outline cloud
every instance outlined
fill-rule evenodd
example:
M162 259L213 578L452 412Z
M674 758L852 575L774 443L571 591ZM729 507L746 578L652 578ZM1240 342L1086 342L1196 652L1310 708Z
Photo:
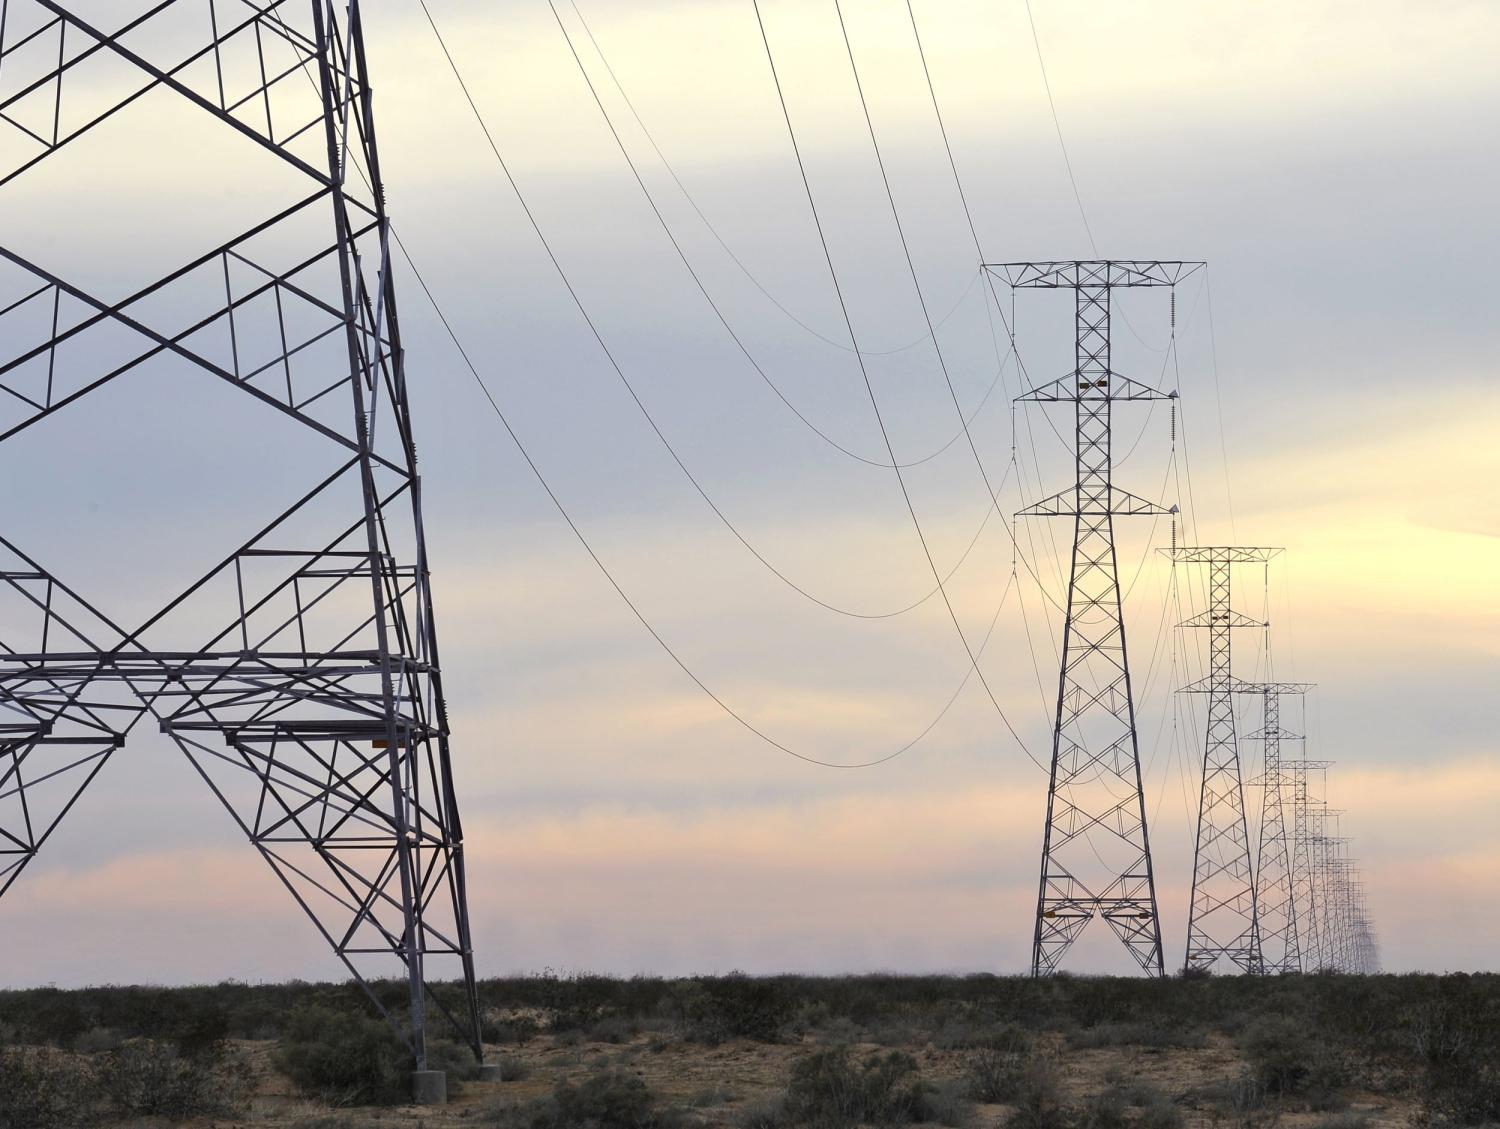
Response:
M1173 465L1167 408L1121 407L1121 437L1140 438L1120 481L1184 506L1178 537L1285 545L1269 576L1239 575L1235 598L1252 615L1268 596L1276 673L1319 683L1304 726L1311 755L1337 757L1331 794L1346 807L1394 967L1492 965L1500 924L1486 907L1493 799L1495 492L1492 153L1473 144L1492 120L1494 5L1374 3L1236 7L1177 2L1117 9L1061 0L1035 8L1079 185L1104 252L1207 256L1214 285L1177 294L1178 353L1168 358L1165 293L1119 299L1118 368L1182 390ZM1046 780L1020 751L975 681L916 749L879 769L844 774L802 764L763 744L701 695L635 621L550 509L398 263L405 341L483 969L1023 968ZM683 478L590 336L495 168L416 10L367 12L384 165L401 234L542 470L616 576L687 664L748 719L797 749L840 762L894 750L922 730L959 686L967 661L941 600L891 620L858 620L821 610L754 561ZM940 572L963 554L990 500L962 438L904 477L843 458L790 413L727 337L675 257L592 105L545 8L455 1L440 18L553 247L642 400L722 512L785 575L824 600L862 612L894 610L930 590L932 576L901 495L907 489ZM129 756L114 763L2 906L15 981L333 974L337 969L252 852L229 845L221 813L175 757ZM958 427L868 145L831 10L779 0L764 5L850 315L866 348L913 347L865 362L878 418L854 357L794 324L724 254L622 113L623 134L694 266L769 380L821 430L868 457L880 457L882 423L903 460L937 452ZM303 468L254 416L166 393L153 376L121 385L17 453L6 535L34 535L110 609L175 587ZM581 4L636 105L717 231L776 299L828 337L842 326L750 12L740 3ZM201 250L289 188L246 144L211 141L190 112L119 124L4 191L0 239L115 287ZM916 7L984 254L1002 259L1087 253L1021 8L967 2ZM1197 639L1171 632L1169 523L1121 522L1120 540L1169 953L1184 925L1200 731L1169 691L1195 675ZM900 4L851 7L851 30L925 297L943 311L974 289L975 257ZM982 661L991 688L1034 755L1046 757L1059 615L1029 579L1029 561L1060 603L1066 523L1021 522L1022 561L993 521L949 586L955 614L976 647L1014 567L1019 579ZM1021 386L1010 369L970 429L1006 512L1068 483L1066 417L1006 408ZM971 299L937 335L960 407L976 410L1008 342ZM1072 365L1072 305L1052 293L1017 300L1017 341L1032 378L1049 379ZM1471 944L1430 928L1457 902L1475 908ZM1178 572L1183 615L1202 607L1201 578ZM1118 952L1089 940L1076 967L1110 967ZM1260 642L1244 632L1238 659L1262 673Z

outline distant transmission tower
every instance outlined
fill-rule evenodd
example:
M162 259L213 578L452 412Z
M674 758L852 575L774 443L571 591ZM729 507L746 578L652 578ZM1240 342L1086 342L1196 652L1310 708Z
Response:
M1365 974L1375 974L1381 970L1377 937L1367 909L1365 888L1362 880L1356 880L1354 888L1355 914L1354 924L1355 932L1356 966L1355 971Z
M1310 838L1315 898L1319 909L1317 925L1320 958L1317 967L1326 970L1338 969L1340 916L1341 908L1337 901L1332 878L1335 856L1341 841L1338 837L1327 835L1329 818L1336 819L1342 812L1328 808L1324 801L1312 806L1310 814Z
M986 267L1014 288L1071 289L1075 298L1075 368L1064 377L1030 390L1020 400L1075 405L1075 484L1021 511L1020 516L1072 517L1074 532L1055 721L1032 964L1033 975L1051 974L1090 920L1101 916L1148 976L1163 976L1163 955L1142 784L1135 711L1124 633L1113 524L1115 516L1166 514L1168 510L1116 487L1112 480L1111 416L1113 403L1174 397L1113 371L1111 364L1111 290L1122 288L1173 286L1203 264L1159 261L1056 261L1002 264Z
M1340 970L1346 972L1357 971L1355 951L1355 909L1353 897L1353 889L1358 859L1349 856L1347 839L1339 851L1336 859L1335 878L1339 895L1341 911L1341 923Z
M1330 966L1334 971L1350 972L1350 955L1353 914L1349 896L1348 874L1353 861L1348 856L1349 839L1343 836L1325 837L1325 881L1328 894L1330 937Z
M282 195L252 226L127 293L102 293L46 261L52 245L31 236L10 198L0 265L0 443L60 413L105 384L151 388L131 379L156 364L243 395L231 423L263 444L268 499L271 463L299 435L321 445L323 462L293 493L294 501L143 622L128 630L9 539L0 541L0 888L8 887L143 716L172 739L359 983L399 973L408 988L397 1022L420 1069L426 1066L426 1018L435 1007L478 1054L480 1047L461 835L453 782L389 240L358 0L250 3L180 0L87 6L120 21L104 28L53 0L8 0L0 14L0 186L33 171L79 139L116 131L115 159L175 177L201 160L176 134L131 131L170 100L237 136ZM200 207L256 198L209 164L205 175L220 179ZM115 190L108 166L90 177L104 193ZM434 997L435 972L459 985ZM172 402L142 405L171 419ZM150 227L133 233L149 245L158 233ZM174 225L159 205L152 224ZM184 436L203 421L179 420Z
M1206 678L1183 689L1207 695L1207 727L1185 969L1210 969L1221 960L1228 960L1249 974L1264 971L1256 907L1256 894L1232 695L1251 686L1233 675L1231 640L1233 629L1267 626L1231 609L1231 577L1234 564L1265 563L1282 550L1262 547L1181 547L1168 550L1175 562L1208 565L1208 609L1181 625L1209 629L1209 672Z
M1303 683L1269 683L1247 689L1263 701L1263 723L1261 729L1247 736L1262 741L1264 751L1263 796L1255 872L1256 910L1264 972L1269 973L1289 973L1303 970L1293 860L1294 851L1286 830L1286 794L1292 790L1293 777L1282 769L1282 741L1302 739L1281 727L1281 697L1304 694L1312 685Z
M1312 802L1309 791L1309 773L1326 771L1334 762L1325 760L1309 760L1304 758L1283 762L1282 772L1290 783L1292 798L1291 873L1293 898L1303 971L1314 971L1323 965L1323 947L1321 925L1322 908L1318 892L1313 832Z

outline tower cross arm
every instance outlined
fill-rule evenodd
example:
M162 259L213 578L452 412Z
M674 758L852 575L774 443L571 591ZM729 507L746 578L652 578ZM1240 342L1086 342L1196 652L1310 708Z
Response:
M984 269L1013 287L1024 288L1132 287L1151 286L1172 286L1204 266L1204 262L1144 260L1075 260L983 264Z
M1071 488L1048 497L1018 511L1016 516L1157 516L1177 513L1176 506L1168 508L1111 485L1107 489Z
M1076 372L1039 386L1016 398L1018 402L1055 402L1177 399L1177 391L1162 391L1115 372L1081 374Z
M1278 547L1214 546L1183 546L1174 548L1165 548L1158 551L1169 556L1174 562L1183 563L1224 564L1265 562L1285 551Z

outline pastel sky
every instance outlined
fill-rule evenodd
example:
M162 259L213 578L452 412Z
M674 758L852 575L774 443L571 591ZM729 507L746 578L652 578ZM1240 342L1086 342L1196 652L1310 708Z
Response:
M482 971L1024 970L1029 952L1046 784L975 681L941 601L873 621L829 613L778 581L721 525L662 447L579 317L496 166L414 0L365 3L382 159L395 226L532 455L614 574L679 654L732 707L785 745L844 764L899 749L954 703L913 749L878 767L844 772L805 764L754 738L688 681L620 602L530 477L410 277L399 280ZM1178 290L1178 366L1169 365L1166 293L1123 297L1117 369L1182 391L1176 471L1166 408L1120 407L1121 485L1183 506L1182 540L1284 546L1272 568L1239 575L1241 610L1271 619L1271 643L1243 632L1242 673L1318 683L1288 721L1333 768L1326 789L1362 867L1387 969L1493 969L1500 946L1500 747L1496 743L1500 549L1496 288L1500 8L1485 0L1283 0L1254 4L1031 0L1073 172L1101 256L1209 261ZM894 474L838 453L778 401L705 304L632 178L544 0L427 0L541 227L641 399L720 509L776 568L827 602L867 612L905 607L933 586ZM800 411L843 446L878 461L884 450L848 343L747 0L566 0L557 8L671 230L750 353ZM113 761L0 908L5 984L335 977L339 966L174 749L144 733ZM295 455L232 414L234 402L159 375L80 404L73 426L0 448L6 529L129 620L224 551L229 531L282 507L298 487ZM121 291L252 222L290 189L281 169L169 98L151 96L94 139L0 191L0 241ZM763 0L761 6L852 320L899 459L922 460L959 428L879 178L831 0ZM887 170L954 389L1008 510L1067 484L1061 446L1040 407L1011 415L1019 374L999 363L973 245L928 98L904 0L845 0L844 12ZM981 246L988 261L1091 257L1020 0L912 0ZM995 625L980 665L1027 748L1045 759L1056 657L1060 527L1015 526L1047 591L1026 576L1010 591L1013 545L996 521L963 440L906 473L914 507L944 573L975 542L948 589L971 639ZM1176 631L1168 523L1137 519L1119 537L1169 964L1183 948L1202 712L1171 692L1201 672L1200 641ZM1020 294L1016 347L1034 379L1061 376L1072 348L1066 295ZM578 12L697 207L785 314L735 265L664 168L585 35ZM1120 971L1121 954L1090 938L1069 967ZM1179 568L1175 591L1185 616L1201 608L1203 579ZM127 4L80 5L118 23Z

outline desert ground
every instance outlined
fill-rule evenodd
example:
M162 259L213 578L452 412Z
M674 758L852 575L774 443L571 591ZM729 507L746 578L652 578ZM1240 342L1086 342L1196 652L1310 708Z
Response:
M500 1082L472 1081L472 1057L454 1041L434 1041L433 1058L449 1070L451 1097L446 1107L416 1107L404 1102L408 1066L400 1046L349 985L226 985L182 989L107 988L0 993L0 1129L170 1125L294 1129L496 1126L512 1129L684 1129L694 1127L854 1129L860 1126L925 1124L1026 1129L1226 1126L1348 1129L1495 1123L1500 1110L1500 976L1295 977L1158 982L1064 977L1042 982L1002 977L701 978L672 981L550 975L483 983L485 1058L500 1065Z

